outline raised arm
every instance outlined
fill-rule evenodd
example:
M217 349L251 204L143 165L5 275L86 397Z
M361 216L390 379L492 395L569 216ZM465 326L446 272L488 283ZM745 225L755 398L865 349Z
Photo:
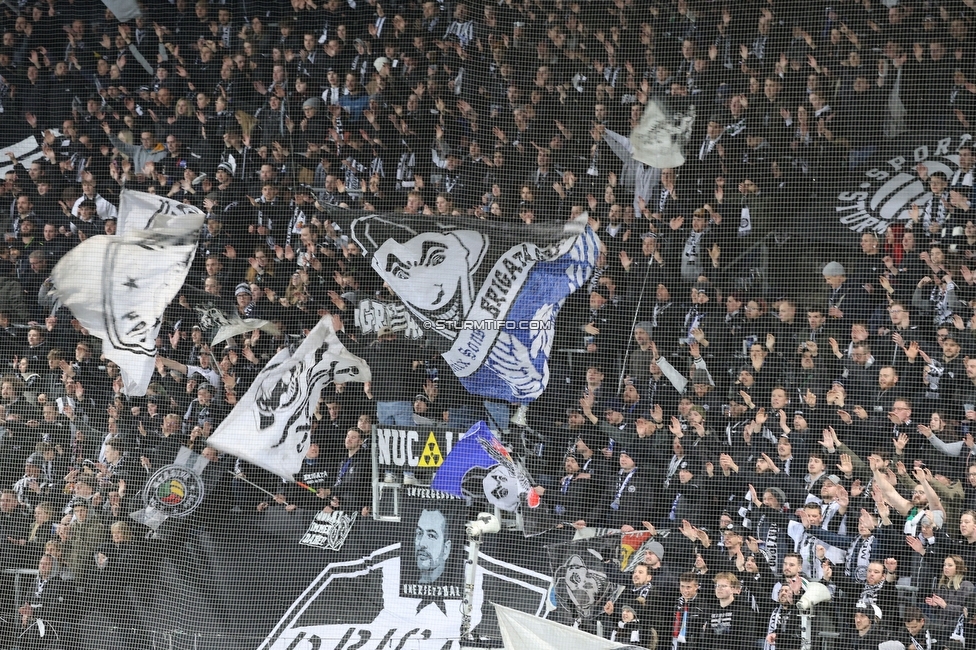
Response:
M625 163L632 159L631 155L633 150L630 140L626 137L615 132L607 128L604 132L604 137L609 147L613 153Z
M874 469L874 480L881 490L885 500L890 506L894 508L902 515L906 515L912 510L913 506L912 502L901 496L880 470Z
M186 365L174 360L157 355L157 364L169 369L177 371L184 375L188 374Z

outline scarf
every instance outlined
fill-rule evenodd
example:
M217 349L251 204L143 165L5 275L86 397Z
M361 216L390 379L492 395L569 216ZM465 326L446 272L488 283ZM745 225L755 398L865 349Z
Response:
M865 583L860 596L859 600L867 603L878 604L878 597L881 591L884 587L885 583L883 580L876 585L870 585Z
M869 563L872 550L876 536L872 535L866 538L859 536L852 544L847 554L845 562L845 575L859 583L865 583L866 577L866 570Z
M767 636L774 633L780 634L785 628L792 614L788 607L780 604L773 612L770 617L767 629ZM774 650L776 645L764 640L763 650Z
M675 647L679 643L685 643L688 629L689 615L689 603L693 601L686 601L683 596L679 596L678 600L678 604L676 609L672 634L672 642Z

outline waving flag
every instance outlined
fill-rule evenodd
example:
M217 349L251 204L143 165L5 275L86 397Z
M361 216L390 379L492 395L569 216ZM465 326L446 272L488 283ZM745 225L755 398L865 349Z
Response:
M131 230L124 235L102 235L90 237L66 254L52 270L51 277L58 298L90 333L102 340L104 355L119 365L126 392L130 396L144 395L152 377L156 352L155 341L161 326L163 313L183 284L195 254L198 235L204 219L203 213L192 206L147 194L156 204L143 229Z
M551 529L558 523L533 489L531 478L523 467L494 435L483 421L479 421L455 444L433 477L431 485L432 489L461 497L472 496L479 499L484 499L501 510L509 512L520 512L523 517L524 533L526 537L537 535Z
M673 110L658 100L650 100L646 106L639 124L630 134L633 159L660 169L680 167L685 161L683 147L690 139L696 115L696 108L694 104L687 105L683 110Z
M9 171L23 173L30 168L32 163L44 157L42 149L42 143L36 136L32 135L20 141L3 148L4 153L12 153L16 162L5 157L0 163L0 175L4 175ZM51 129L47 132L55 136L60 136L61 132L57 129Z
M552 346L556 316L565 299L589 279L597 259L599 239L586 225L586 216L564 224L514 225L476 220L462 222L386 215L370 215L357 218L351 225L352 238L370 255L372 266L429 333L440 335L449 347L442 355L469 393L524 405L540 396L548 383L548 357Z
M235 304L230 300L226 300L192 287L185 287L183 291L188 297L188 301L197 315L197 319L201 328L207 335L212 346L243 333L259 329L275 336L281 334L274 324L267 320L251 318L243 318L238 314Z
M487 470L499 465L501 459L510 457L509 453L495 436L484 422L478 421L468 431L452 448L432 478L431 488L460 497L467 496L462 485L471 470L479 468Z
M139 6L136 0L102 0L103 4L111 11L113 15L120 23L124 23L134 19L142 14Z
M329 319L322 319L296 349L283 349L270 360L228 416L208 439L208 445L254 464L289 480L301 470L302 463L311 441L310 435L314 412L322 390L332 383L370 382L370 371L366 363L346 350L336 335Z
M192 213L201 213L199 209L191 205L178 202L163 196L132 190L123 190L120 196L117 229L117 234L121 236L129 232L149 229L153 227L158 219L167 215L175 217Z

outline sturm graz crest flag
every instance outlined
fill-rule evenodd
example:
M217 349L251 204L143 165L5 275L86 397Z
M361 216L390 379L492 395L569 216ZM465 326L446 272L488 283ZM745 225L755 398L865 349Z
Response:
M329 319L322 319L296 349L284 348L269 360L231 412L208 439L208 446L233 455L289 480L301 470L303 460L311 443L311 432L315 409L323 390L331 384L370 381L370 370L364 361L348 352L336 336Z
M589 279L596 261L599 241L582 217L567 223L530 225L487 222L478 220L448 221L397 215L370 215L357 218L351 225L352 237L370 256L372 267L432 335L440 335L450 348L442 355L466 389L473 394L514 403L528 403L542 395L548 380L548 359L555 331L556 316L565 299Z

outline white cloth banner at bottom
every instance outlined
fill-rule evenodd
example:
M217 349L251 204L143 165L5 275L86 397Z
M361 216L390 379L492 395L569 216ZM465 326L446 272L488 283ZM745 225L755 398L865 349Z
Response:
M569 647L578 650L608 650L632 647L625 644L610 641L586 632L523 612L499 605L494 605L505 649L510 650L523 650L528 647L537 650L564 650Z

